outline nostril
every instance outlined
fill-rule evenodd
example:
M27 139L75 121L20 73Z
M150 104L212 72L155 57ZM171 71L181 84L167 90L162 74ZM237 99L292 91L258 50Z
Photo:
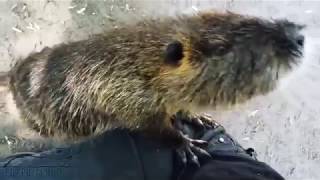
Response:
M304 46L304 36L303 35L299 35L296 39L296 43L300 46Z

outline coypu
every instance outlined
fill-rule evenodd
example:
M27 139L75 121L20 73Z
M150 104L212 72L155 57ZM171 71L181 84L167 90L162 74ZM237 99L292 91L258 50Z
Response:
M303 53L304 37L300 32L303 27L287 20L270 20L231 13L201 12L194 15L185 15L174 18L169 17L157 20L147 20L98 34L88 39L45 48L41 52L37 52L18 62L10 72L10 88L13 93L17 106L28 125L45 136L64 134L71 138L85 137L116 128L125 128L134 131L140 131L152 137L158 137L166 142L171 142L179 147L187 147L201 142L189 140L180 133L174 126L177 112L183 112L184 116L193 119L199 111L207 108L226 107L243 102L255 96L267 93L273 90L276 86L278 79L300 63ZM201 119L205 124L210 123L208 118Z

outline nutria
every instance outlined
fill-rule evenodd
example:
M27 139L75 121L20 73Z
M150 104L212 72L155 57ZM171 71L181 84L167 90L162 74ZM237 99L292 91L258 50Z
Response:
M191 119L201 110L208 108L226 107L243 102L257 95L265 94L275 89L279 78L286 74L300 63L303 53L304 37L301 33L302 26L286 20L270 20L231 13L201 12L197 14L146 20L101 33L87 39L46 48L30 55L16 64L10 74L10 88L13 93L16 103L23 117L29 126L45 136L64 134L72 138L85 137L116 128L123 128L143 132L148 135L161 138L179 145L188 144L179 131L173 127L174 115L178 112L186 112Z

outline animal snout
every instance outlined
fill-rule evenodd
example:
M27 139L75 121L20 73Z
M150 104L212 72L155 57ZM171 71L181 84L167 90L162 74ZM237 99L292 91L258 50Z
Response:
M283 39L288 39L283 41L282 40L283 46L289 48L293 48L300 49L304 47L305 42L305 38L302 32L306 27L306 25L297 24L293 22L286 20L279 20L278 23L279 27L281 27L284 31L283 35L287 36Z

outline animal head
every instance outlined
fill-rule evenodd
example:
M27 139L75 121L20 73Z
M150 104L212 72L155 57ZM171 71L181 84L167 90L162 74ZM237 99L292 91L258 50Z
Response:
M187 104L192 104L192 106L207 107L214 107L222 105L231 105L239 103L261 94L265 94L273 90L276 86L279 79L284 75L291 71L294 67L300 63L303 55L304 37L301 32L304 26L283 19L279 20L270 20L230 13L201 13L197 16L189 17L181 17L182 27L178 32L175 40L169 43L166 48L164 61L167 65L161 72L161 83L167 86L164 96L175 97L171 100L178 101L177 106L183 106Z

